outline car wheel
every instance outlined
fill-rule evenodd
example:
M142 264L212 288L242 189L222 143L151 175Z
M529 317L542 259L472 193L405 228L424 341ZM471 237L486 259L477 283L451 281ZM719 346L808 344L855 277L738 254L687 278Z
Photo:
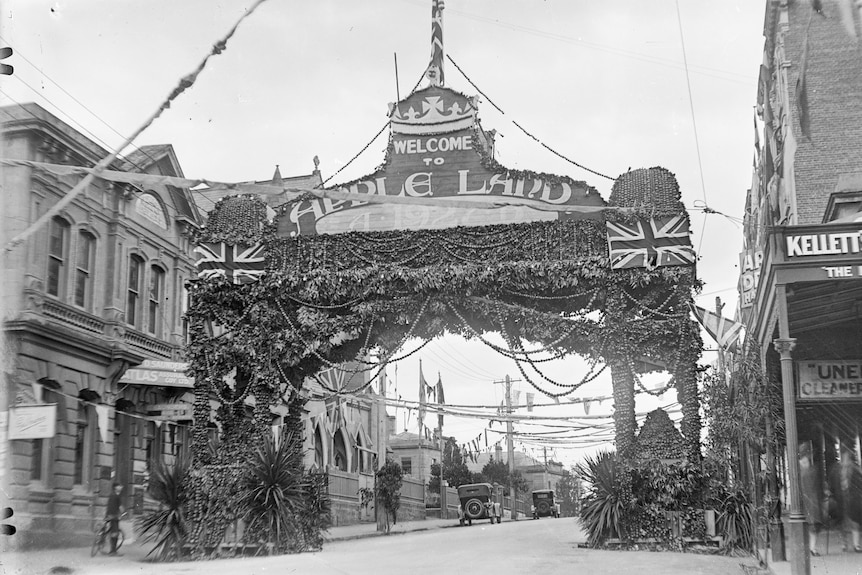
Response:
M476 519L481 518L484 512L485 508L483 502L478 499L469 499L464 507L465 515L471 519Z

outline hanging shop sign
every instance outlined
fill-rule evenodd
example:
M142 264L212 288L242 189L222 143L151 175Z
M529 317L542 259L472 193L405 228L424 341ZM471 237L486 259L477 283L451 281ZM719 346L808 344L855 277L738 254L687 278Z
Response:
M492 169L488 160L493 154L493 135L483 131L477 120L477 100L446 88L430 87L416 92L390 107L391 138L386 160L375 173L337 190L358 196L356 201L313 198L291 204L278 218L279 235L285 236L362 231L414 229L438 229L466 225L487 225L581 217L576 207L603 208L605 203L597 192L584 183L553 175ZM446 198L473 201L496 197L512 200L521 205L503 205L490 209L406 203L373 203L362 201L362 195L410 198ZM528 206L539 203L572 207L573 211L539 211Z
M194 380L184 374L189 366L184 362L176 362L149 360L144 360L140 365L127 370L121 379L121 383L141 385L148 385L187 388L193 388Z
M25 439L42 439L54 437L56 432L57 404L40 404L38 405L20 405L9 409L8 416L8 439L12 440Z
M147 413L151 416L166 421L192 420L193 407L190 403L179 402L173 403L155 404L147 406Z
M798 397L800 401L862 400L862 360L846 360L844 361L797 361L798 385Z

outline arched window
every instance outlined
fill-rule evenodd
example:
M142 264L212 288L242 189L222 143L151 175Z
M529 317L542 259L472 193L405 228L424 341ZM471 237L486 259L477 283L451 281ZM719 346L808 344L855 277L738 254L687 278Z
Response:
M77 251L75 275L75 284L74 301L75 305L82 307L88 310L92 308L92 273L94 268L95 238L92 234L86 231L82 231L78 234L77 245Z
M151 333L159 336L161 325L161 315L160 302L163 296L165 272L159 266L151 266L149 298L148 315L148 328Z
M342 471L347 471L347 466L348 462L347 457L347 452L342 433L340 431L335 433L333 451L333 463L336 468Z
M62 298L64 294L66 285L66 265L68 254L69 224L61 218L55 217L51 222L49 233L48 254L48 263L46 289L48 294Z
M361 434L358 432L355 438L356 452L356 456L354 462L354 471L361 472L365 472L367 468L366 461L367 455L364 449L367 446L363 445Z
M99 395L89 390L82 390L79 394L80 401L78 407L75 441L75 458L73 472L73 484L81 486L88 491L92 491L94 464L95 460L97 427L95 409L91 402L99 401Z
M129 262L126 315L127 323L133 326L138 327L140 319L140 313L139 311L142 288L144 264L143 259L136 255L131 255Z
M319 427L316 426L314 436L314 462L315 466L319 469L324 469L324 459L323 442L321 433Z

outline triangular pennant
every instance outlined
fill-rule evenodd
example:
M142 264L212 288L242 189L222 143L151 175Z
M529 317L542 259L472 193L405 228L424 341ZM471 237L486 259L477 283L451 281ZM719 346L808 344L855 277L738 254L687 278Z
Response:
M730 351L734 351L742 329L745 326L741 323L729 320L722 316L695 305L690 305L691 311L695 317L707 332L717 343L723 350Z
M97 416L97 423L99 430L102 443L107 443L108 439L108 428L109 406L100 404L95 405L95 409Z

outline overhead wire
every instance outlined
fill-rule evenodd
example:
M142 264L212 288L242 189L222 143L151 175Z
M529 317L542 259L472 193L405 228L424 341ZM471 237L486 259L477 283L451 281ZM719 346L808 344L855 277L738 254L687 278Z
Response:
M61 85L35 64L28 59L19 49L13 46L0 34L0 41L3 41L6 45L14 48L16 58L20 58L32 67L70 98L115 134L124 139L127 137L118 131L95 112L83 103ZM57 109L63 111L65 115L89 134L95 138L107 148L111 147L92 132L86 129L83 124L75 120L71 114L62 110L63 109L30 85L22 80L19 73L12 76L22 83L35 93L50 103ZM147 152L132 144L133 148L148 157L151 161L156 162ZM129 162L141 171L143 169L139 165Z

